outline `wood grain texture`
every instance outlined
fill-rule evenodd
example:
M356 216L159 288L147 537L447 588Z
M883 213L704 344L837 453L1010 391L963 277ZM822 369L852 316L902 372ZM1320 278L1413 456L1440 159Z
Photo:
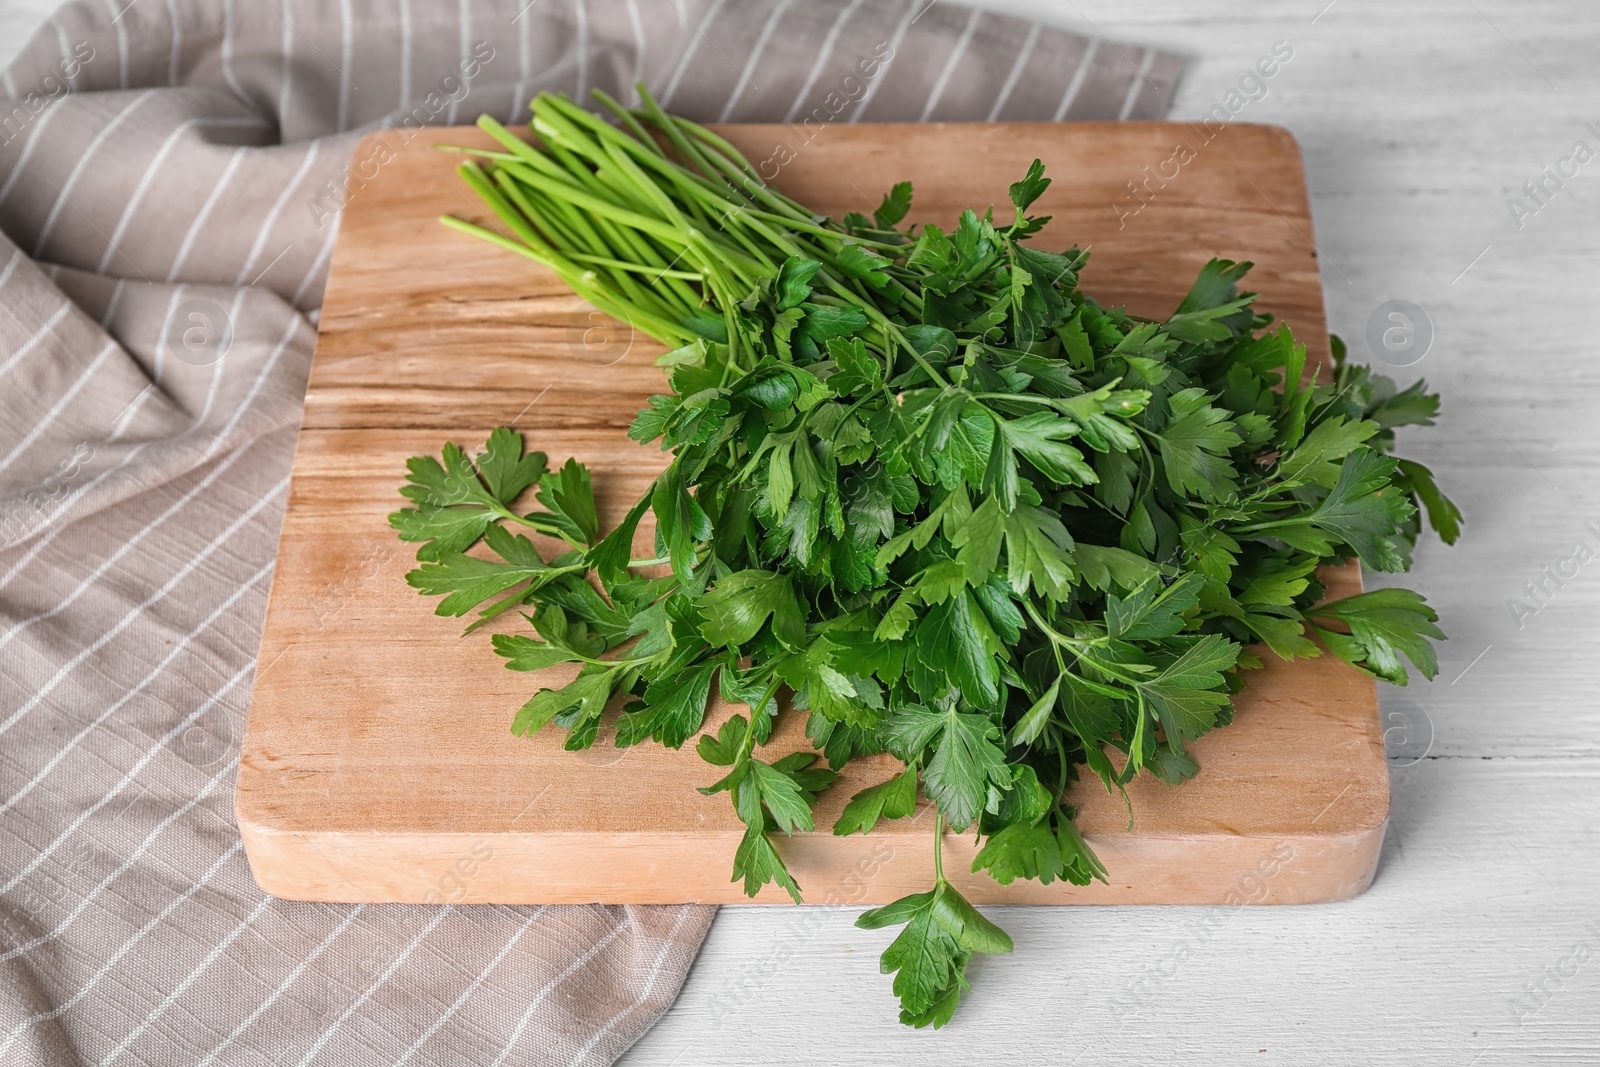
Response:
M505 671L483 634L462 641L459 620L436 618L403 580L412 558L386 525L408 455L436 452L447 438L475 446L493 425L515 422L555 463L576 454L593 470L603 526L619 519L666 458L625 438L626 423L662 383L654 342L601 319L537 266L437 225L440 211L487 222L452 170L456 160L426 143L481 143L475 129L429 132L398 152L375 179L352 188L333 259L242 757L237 800L239 823L257 880L275 895L312 900L504 902L732 902L746 899L726 873L743 828L722 796L703 797L691 787L714 778L691 748L615 750L608 731L589 753L565 753L554 730L526 740L509 734L510 714L539 686L571 675L562 667L534 677ZM1192 131L1167 124L849 126L797 151L778 181L789 194L832 215L872 207L862 190L913 179L916 219L950 224L962 208L995 200L1037 154L1056 178L1036 210L1055 216L1051 229L1093 249L1085 285L1100 298L1152 316L1169 312L1211 255L1255 260L1266 307L1296 327L1316 358L1327 358L1321 294L1298 150L1281 129L1233 128L1228 152L1199 153L1171 194L1176 229L1124 226L1109 205L1126 198L1125 177L1167 157ZM960 875L961 889L980 903L1298 903L1346 898L1370 883L1383 837L1389 792L1373 682L1332 658L1284 664L1270 657L1238 702L1238 721L1193 746L1203 773L1178 789L1145 777L1130 789L1136 820L1096 783L1073 789L1084 829L1113 872L1110 886L998 886L985 875ZM926 886L933 844L928 822L917 816L864 836L798 835L779 844L810 901L882 902ZM817 808L817 825L829 828L851 794L889 774L891 759L855 761ZM796 134L787 127L741 127L726 131L755 159ZM786 716L773 739L773 754L806 747L800 716ZM946 869L966 872L973 842L952 836ZM1333 596L1360 588L1354 567L1327 573ZM759 900L788 899L770 886Z

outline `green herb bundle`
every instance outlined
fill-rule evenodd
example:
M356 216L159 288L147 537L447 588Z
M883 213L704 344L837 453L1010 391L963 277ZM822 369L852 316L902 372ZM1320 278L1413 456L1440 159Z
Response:
M1409 664L1432 678L1437 616L1416 593L1392 587L1325 604L1316 568L1352 555L1376 571L1406 570L1422 507L1444 541L1456 539L1460 516L1422 465L1390 457L1396 426L1431 423L1439 404L1420 382L1405 390L1343 359L1320 384L1288 328L1274 328L1237 286L1250 264L1212 260L1170 318L1156 322L1100 305L1076 287L1086 253L1045 251L1029 242L1047 220L1026 213L1049 183L1038 160L1011 189L1009 218L964 211L953 231L903 226L912 189L898 184L872 216L820 217L764 184L747 161L715 132L665 114L645 92L636 111L597 93L614 123L548 93L533 101L535 145L482 118L503 151L480 151L461 171L514 237L444 219L548 266L595 306L665 343L670 391L651 398L629 435L672 452L670 464L614 530L599 528L588 471L573 459L554 470L511 429L497 429L475 459L456 445L410 462L409 506L390 520L422 562L407 578L446 615L522 613L531 629L491 637L513 671L576 664L573 681L534 693L513 720L519 735L556 724L570 750L594 744L606 706L625 695L614 743L681 746L701 732L712 689L747 708L697 745L747 830L732 865L749 894L772 882L802 898L783 861L780 835L813 830L812 806L852 757L889 752L905 769L852 798L832 832L854 834L913 813L920 793L935 805L933 888L862 915L861 927L904 926L882 957L908 1024L941 1026L957 1007L970 957L1013 946L947 882L937 848L947 827L981 840L974 866L1005 885L1020 877L1083 884L1106 873L1077 830L1069 795L1082 767L1116 792L1142 770L1175 784L1197 773L1188 743L1228 720L1257 645L1284 659L1330 652L1368 673L1404 685ZM815 751L762 758L778 715L803 715ZM656 525L654 557L630 558L646 510ZM565 550L547 559L518 528L563 541ZM539 507L524 514L515 503L534 486Z

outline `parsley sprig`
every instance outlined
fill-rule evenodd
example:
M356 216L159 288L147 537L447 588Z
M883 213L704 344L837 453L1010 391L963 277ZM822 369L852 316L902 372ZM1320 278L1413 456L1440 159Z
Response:
M1076 828L1070 797L1083 768L1116 793L1142 770L1175 784L1198 772L1189 743L1227 721L1258 647L1285 659L1330 653L1391 683L1436 674L1437 616L1415 592L1389 587L1326 604L1317 568L1349 556L1377 572L1406 570L1423 514L1445 542L1457 539L1461 517L1423 465L1391 457L1397 426L1432 424L1439 398L1350 364L1336 338L1332 368L1308 367L1306 348L1238 288L1250 264L1213 259L1164 322L1102 306L1077 287L1086 252L1042 250L1031 243L1047 220L1027 212L1050 183L1039 160L1010 189L1012 218L966 210L952 229L903 225L912 187L895 185L872 216L821 217L763 184L749 162L714 132L663 112L645 91L634 111L597 92L613 122L548 93L532 102L534 145L484 117L500 150L477 150L461 172L514 236L443 220L546 265L591 303L664 342L669 391L651 398L628 432L671 453L671 462L614 530L600 530L589 473L575 459L554 470L511 429L496 429L476 458L448 443L440 459L414 458L394 528L420 548L409 581L450 616L478 615L469 630L516 610L528 629L493 634L492 645L514 671L569 665L571 681L536 691L512 721L520 735L556 724L570 750L595 744L606 709L624 697L614 743L681 746L701 732L712 692L748 708L696 743L746 828L732 870L750 895L771 883L802 899L776 836L814 830L814 803L852 758L888 753L903 769L852 797L832 831L863 834L915 812L920 794L934 805L934 888L861 915L863 928L903 927L883 955L907 1024L942 1026L956 1009L973 955L1010 952L1011 938L972 908L945 876L942 843L946 828L981 841L973 867L1006 885L1018 877L1083 885L1108 873ZM777 716L802 714L813 750L764 758ZM654 521L654 553L631 556L647 512Z

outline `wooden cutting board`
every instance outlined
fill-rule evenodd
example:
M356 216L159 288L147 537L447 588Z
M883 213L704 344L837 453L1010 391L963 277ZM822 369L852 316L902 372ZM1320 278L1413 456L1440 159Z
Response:
M442 618L403 581L413 556L387 526L409 455L437 452L447 439L475 448L494 425L513 424L556 464L575 454L592 468L604 525L614 523L663 464L662 454L625 438L631 416L662 383L654 342L598 315L530 261L438 225L440 213L490 222L453 170L460 159L431 145L489 143L475 128L374 133L358 150L334 252L242 752L235 805L254 876L269 894L294 899L364 902L738 902L746 899L728 874L741 829L727 798L696 793L719 775L691 750L614 749L608 727L590 752L564 752L559 731L514 738L509 722L539 680L503 669L485 633L461 638L461 620ZM1292 324L1316 361L1328 358L1323 302L1300 153L1285 130L1240 124L1206 134L1186 124L1132 124L840 125L812 131L790 126L730 126L723 131L791 195L831 215L869 210L893 181L915 181L913 219L951 225L962 208L1006 201L1007 187L1039 155L1055 181L1034 210L1054 215L1043 244L1093 247L1083 285L1101 299L1146 315L1167 315L1211 255L1253 260L1263 307ZM979 903L1213 903L1333 901L1361 892L1374 877L1390 796L1374 682L1329 657L1285 665L1264 652L1268 667L1252 675L1234 723L1193 745L1202 773L1175 789L1144 776L1130 788L1136 820L1092 778L1072 788L1083 828L1110 871L1111 885L1000 885L968 871L972 838L949 835L944 863L961 890ZM886 757L853 763L817 807L819 831L778 842L809 903L882 903L931 883L932 819L920 815L850 838L827 833L849 796L890 773ZM799 714L781 720L771 753L806 747ZM1353 566L1326 574L1332 596L1360 589ZM788 900L771 886L759 900Z

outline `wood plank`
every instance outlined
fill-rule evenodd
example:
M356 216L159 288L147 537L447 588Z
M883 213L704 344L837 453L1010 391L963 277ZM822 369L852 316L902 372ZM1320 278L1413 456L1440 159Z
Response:
M654 342L600 319L537 266L435 224L439 212L487 221L432 142L482 143L475 129L423 133L348 199L333 260L241 762L236 809L252 867L262 887L279 896L316 900L500 902L742 901L727 872L741 829L725 799L693 791L715 777L691 750L612 749L606 731L590 753L565 753L556 734L513 738L508 721L539 680L503 670L483 634L462 641L459 620L435 618L403 580L411 555L386 526L408 455L437 451L446 438L475 445L492 426L513 422L556 461L577 454L593 469L603 521L615 521L665 460L623 436L631 415L661 383ZM1299 153L1284 131L1235 126L1229 153L1200 154L1163 193L1164 227L1118 226L1125 183L1168 156L1187 128L1166 124L847 126L797 150L777 181L789 194L832 214L871 208L866 192L909 177L918 187L913 217L948 224L964 207L999 199L1032 157L1043 156L1056 180L1037 208L1056 216L1045 238L1093 249L1085 287L1103 299L1149 315L1168 312L1211 254L1255 260L1264 306L1294 325L1316 358L1327 358L1322 300ZM1203 773L1178 789L1145 779L1130 789L1137 820L1130 832L1121 800L1083 784L1073 790L1084 828L1113 871L1111 886L998 886L983 875L964 875L962 888L977 902L1223 902L1286 849L1300 858L1268 879L1261 901L1298 902L1346 898L1370 883L1388 812L1388 781L1373 683L1326 658L1258 671L1239 703L1238 721L1194 746ZM926 885L933 844L920 816L862 837L802 834L779 844L811 901L877 902ZM829 826L851 793L887 773L888 758L855 762L818 808L818 825ZM724 131L757 160L795 132L786 127L733 127ZM798 717L780 723L774 753L805 746ZM1360 587L1353 567L1327 573L1336 596ZM948 869L965 871L972 842L951 838ZM788 899L770 886L760 900Z

